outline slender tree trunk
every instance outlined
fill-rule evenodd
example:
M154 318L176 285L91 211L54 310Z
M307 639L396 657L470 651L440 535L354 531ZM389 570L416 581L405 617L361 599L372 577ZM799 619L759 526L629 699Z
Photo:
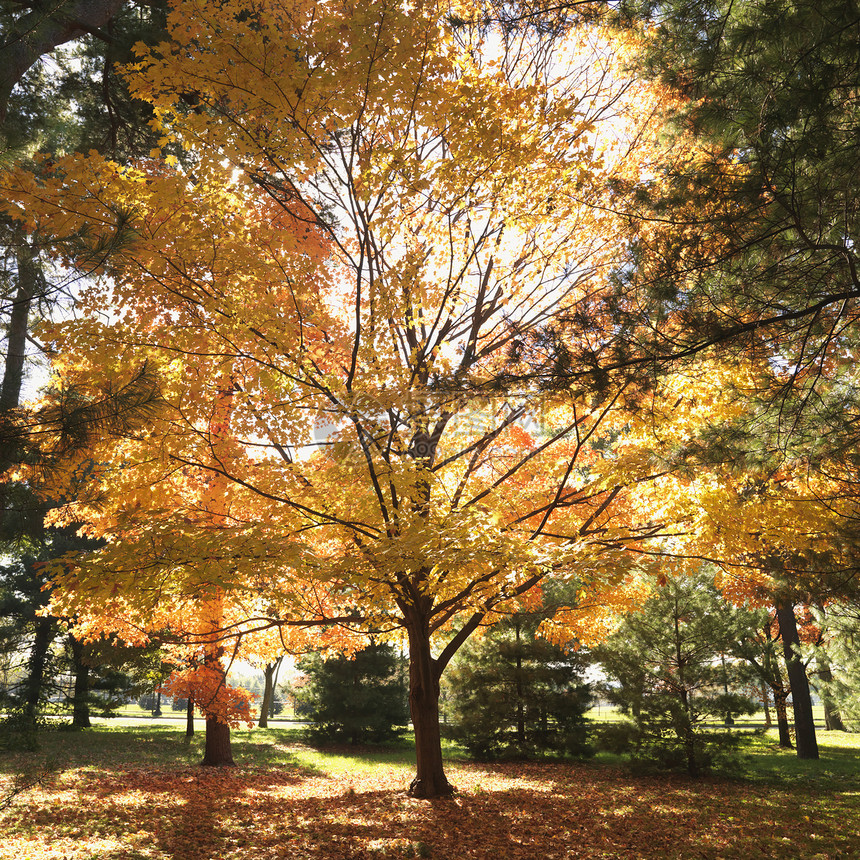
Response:
M676 734L684 746L688 772L693 777L699 776L700 771L696 754L696 740L693 728L693 711L690 692L686 687L685 668L686 660L683 653L683 640L680 630L680 610L676 597L674 616L675 646L675 654L677 674L678 696L683 708L683 714L674 720Z
M268 718L272 695L273 695L273 685L272 683L274 668L272 664L267 664L264 668L264 690L258 722L258 727L263 728L268 728Z
M0 414L13 411L19 406L20 394L23 383L29 315L38 284L38 270L35 256L23 236L19 236L16 250L17 264L17 287L6 324L6 334L7 348L2 382L0 386ZM0 473L5 472L21 455L16 444L6 444L0 451ZM0 509L5 508L7 493L7 483L0 480ZM31 713L35 719L35 710Z
M212 640L204 645L204 666L216 674L218 685L212 695L217 696L220 689L226 682L226 670L223 660L224 649L221 637L224 614L224 596L222 590L216 587L205 602L202 614ZM205 750L202 766L233 766L229 724L219 720L211 713L212 701L204 702L198 701L198 707L206 719ZM230 435L229 427L234 389L232 381L224 376L209 428L212 438L212 457L218 462L226 451L225 447ZM210 512L213 526L223 526L225 514L225 476L216 473L209 478Z
M771 728L773 723L772 720L769 702L770 697L767 683L762 679L760 688L761 694L761 698L765 715L765 729Z
M39 710L42 694L49 650L55 631L53 620L48 618L37 617L35 621L35 633L28 663L28 671L24 687L23 706L24 714L27 720L35 723Z
M822 682L822 686L818 690L824 709L825 729L829 731L846 731L845 727L837 708L830 693L828 686L833 680L830 664L826 657L818 657L817 661L819 668L817 673Z
M517 739L521 748L524 748L526 739L525 732L524 695L523 689L521 640L520 625L520 620L518 615L515 620L516 646L516 683L517 705Z
M265 681L264 692L260 708L260 714L258 722L258 726L262 728L267 728L269 718L274 716L274 694L277 671L283 658L279 658L276 662L271 664L267 664L264 668L264 677Z
M772 692L777 720L778 736L778 743L780 747L787 749L793 748L790 735L787 707L787 701L788 693L783 683L781 672L777 663L774 659L770 647L766 647L764 653L764 669L766 682Z
M780 599L776 607L779 626L788 673L794 711L797 757L803 759L818 759L819 755L814 724L810 691L805 668L798 655L799 638L793 604Z
M721 653L721 664L722 668L724 692L728 700L729 693L727 669L726 665L725 654ZM735 723L734 719L730 711L726 711L724 718L724 724L727 728L733 726Z
M429 798L449 794L454 790L444 774L439 719L439 674L431 653L429 629L418 621L408 627L410 667L410 681L409 702L415 738L417 773L410 786L409 793L412 797Z
M790 733L787 702L788 692L780 680L775 682L773 686L774 704L777 717L777 723L779 740L778 742L779 746L788 749L793 748Z
M89 694L89 668L84 661L84 645L71 636L69 638L73 657L74 675L73 710L72 726L78 728L90 728L91 724L88 698Z
M280 668L283 660L283 654L275 663L272 684L272 693L269 711L269 719L274 719L275 715L275 699Z
M190 695L187 701L185 738L188 742L193 737L195 732L194 721L194 703L193 699Z
M37 291L39 278L35 255L22 237L17 248L17 290L11 307L6 338L7 344L4 374L0 391L0 413L18 407L23 380L29 317L33 299Z

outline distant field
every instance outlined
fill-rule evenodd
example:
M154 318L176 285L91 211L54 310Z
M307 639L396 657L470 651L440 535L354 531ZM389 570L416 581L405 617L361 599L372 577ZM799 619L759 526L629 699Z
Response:
M586 713L586 717L595 721L615 721L624 718L618 708L612 705L602 704L591 709ZM147 720L153 719L151 710L144 710L136 703L122 706L117 712L117 716ZM765 722L765 715L763 711L750 716L735 717L736 724L739 728L746 727L763 727ZM295 717L291 705L287 705L281 713L270 719L270 722L292 722L301 719ZM185 711L174 711L168 706L163 708L160 719L184 721L186 717ZM823 728L824 724L824 713L822 705L813 706L813 712L816 725Z

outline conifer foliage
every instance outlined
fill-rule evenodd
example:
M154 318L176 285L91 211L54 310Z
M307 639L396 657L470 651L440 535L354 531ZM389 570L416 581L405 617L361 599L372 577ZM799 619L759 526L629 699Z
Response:
M585 755L588 751L586 723L583 716L592 701L583 677L586 659L576 650L565 650L536 635L540 615L517 613L498 622L481 637L473 640L462 650L447 679L447 711L452 722L452 733L472 754L480 758L525 757L543 753Z
M305 676L300 686L295 686L293 693L297 716L314 722L308 733L317 742L347 741L352 744L390 740L407 725L409 720L407 679L408 667L406 660L390 645L372 644L353 655L339 654L327 657L316 653L305 656L296 665Z

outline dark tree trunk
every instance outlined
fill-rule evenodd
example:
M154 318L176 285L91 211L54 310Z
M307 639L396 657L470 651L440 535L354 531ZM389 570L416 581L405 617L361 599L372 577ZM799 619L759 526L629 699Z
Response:
M274 695L277 672L283 658L279 658L275 663L267 664L264 668L264 674L265 684L263 697L260 709L260 715L258 723L259 728L268 728L268 719L274 716Z
M523 686L520 620L518 615L515 620L516 648L516 683L517 705L517 740L522 749L526 743L525 728L524 695Z
M823 684L822 688L818 690L824 709L825 725L825 729L829 731L846 731L845 727L838 710L831 696L827 685L832 684L833 677L829 662L825 657L819 657L817 660L819 668L818 675Z
M72 726L78 728L87 728L91 727L89 704L89 668L84 661L84 647L82 643L69 636L73 659L74 673L73 712Z
M229 725L216 719L208 712L205 703L199 706L206 720L205 725L205 746L204 757L201 764L207 766L234 766L233 762ZM220 674L220 680L222 684L226 682L226 672L221 663L220 648L205 657L208 665Z
M230 734L230 727L226 723L220 722L213 717L206 716L205 748L204 757L201 764L205 766L234 766L231 747Z
M799 657L799 638L793 605L786 601L779 601L776 607L780 633L783 641L784 655L787 667L794 711L797 757L803 759L818 759L819 755L814 724L810 691L805 668Z
M53 621L48 618L37 617L35 621L35 633L28 663L28 671L24 687L23 704L24 714L27 720L35 723L43 693L44 679L50 646L54 636L55 630Z
M787 749L794 748L791 740L787 708L788 692L783 684L781 672L778 665L772 658L772 653L769 647L764 651L764 668L766 681L772 692L777 720L778 735L779 739L778 743L780 747Z
M675 731L678 738L683 744L685 752L688 773L695 778L701 774L696 754L696 742L693 726L693 710L690 691L686 687L685 667L686 661L683 651L683 639L680 629L680 622L681 612L676 598L674 614L675 653L677 676L677 693L683 709L682 713L675 718Z
M194 722L194 704L193 699L190 695L187 701L186 722L185 738L190 741L190 740L194 735L195 731Z
M24 366L26 354L26 344L31 306L38 287L38 269L32 249L21 239L17 252L17 290L10 310L7 332L7 349L2 387L0 391L0 411L7 411L18 407L24 373Z
M13 411L19 406L20 394L23 383L26 348L30 312L38 284L38 270L35 256L23 237L19 236L16 250L17 276L17 287L6 324L6 334L7 348L2 382L0 386L0 414ZM0 448L0 472L5 472L13 463L18 462L22 454L12 436ZM5 507L6 493L6 482L0 482L0 508ZM7 436L11 426L3 428Z
M793 748L790 733L787 702L788 692L780 680L773 685L774 703L777 716L777 722L779 741L779 746L788 749Z
M761 691L763 707L765 715L765 729L771 728L772 724L772 720L769 702L769 693L767 684L762 680L761 687Z
M429 798L450 794L453 790L445 775L443 766L439 717L439 672L431 653L429 630L426 625L415 624L408 627L410 667L410 681L409 702L415 738L417 773L409 788L409 794L414 797Z
M125 0L61 0L48 6L33 3L15 4L29 10L14 21L9 36L5 41L3 62L0 68L0 124L5 120L9 98L15 85L19 82L30 67L43 55L52 51L58 46L103 27L118 11L124 4Z
M258 722L258 727L263 728L268 728L268 718L273 689L272 690L273 666L268 663L264 668L264 675L265 683L263 696L260 708L260 712Z

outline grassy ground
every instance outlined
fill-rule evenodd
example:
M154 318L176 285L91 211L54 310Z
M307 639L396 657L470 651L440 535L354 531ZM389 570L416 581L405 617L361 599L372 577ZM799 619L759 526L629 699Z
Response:
M381 749L314 750L300 743L297 730L277 729L234 732L235 769L201 769L202 732L187 746L180 726L153 725L133 727L107 726L79 733L56 731L42 735L40 751L0 755L0 794L22 775L34 779L50 764L41 782L18 794L0 817L0 857L18 860L271 860L275 858L330 858L338 860L408 857L560 860L564 858L656 858L711 860L790 857L797 860L846 860L860 856L860 737L821 732L822 759L806 763L775 747L775 737L748 737L743 760L743 779L630 776L624 769L601 762L474 764L450 747L448 774L459 790L454 796L430 802L409 799L404 792L413 772L414 751L408 742Z

